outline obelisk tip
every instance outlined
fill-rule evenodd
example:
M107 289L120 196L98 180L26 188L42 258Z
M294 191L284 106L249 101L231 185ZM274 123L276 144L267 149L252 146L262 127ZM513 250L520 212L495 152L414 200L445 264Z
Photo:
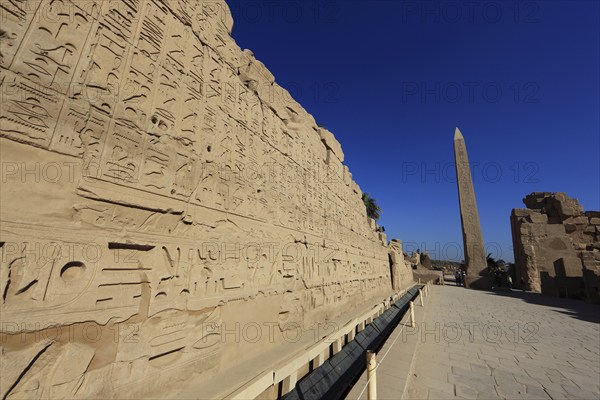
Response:
M464 139L463 136L460 131L458 127L456 127L455 131L454 140L457 140Z

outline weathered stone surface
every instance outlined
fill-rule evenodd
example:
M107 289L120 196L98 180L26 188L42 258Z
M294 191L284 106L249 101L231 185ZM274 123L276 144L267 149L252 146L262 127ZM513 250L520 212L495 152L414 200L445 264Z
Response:
M513 211L515 215L515 216L520 218L529 216L533 214L540 213L538 210L526 209L514 209Z
M429 253L421 253L420 262L421 264L424 268L431 269L432 265L431 259L428 254Z
M562 222L566 224L570 224L586 226L589 224L589 220L586 216L580 215L578 216L572 216L567 218Z
M397 239L392 239L388 245L392 275L392 280L395 290L406 287L412 284L413 280L413 271L409 261L405 260L403 251L402 250L402 242Z
M263 63L255 59L253 52L247 49L243 51L240 59L243 63L239 67L238 71L240 80L245 84L252 87L251 81L257 84L256 91L260 90L259 86L267 86L275 83L275 78L271 72L267 69Z
M596 226L591 223L597 213L593 211L584 212L576 199L569 198L565 193L535 192L522 199L526 205L534 210L514 209L511 215L511 222L515 260L517 271L517 285L521 285L525 288L555 296L570 297L580 297L597 303L600 299L598 293L598 282L600 278L600 272L596 267L594 256L600 258L600 241L596 232ZM533 215L542 215L548 217L545 219Z
M600 221L600 211L585 211L584 214L589 218L598 218Z
M444 284L444 278L443 271L433 270L422 267L418 267L412 270L412 276L413 280L417 282L419 281L423 283L430 281L435 284Z
M169 397L172 388L200 380L210 386L214 376L226 374L229 386L244 383L226 371L271 349L298 351L285 337L290 328L304 330L393 292L386 236L377 234L375 222L367 219L361 193L346 166L340 144L277 83L271 73L248 51L242 51L230 36L233 20L224 1L168 0L110 1L1 1L0 84L3 95L0 111L0 156L3 176L0 213L2 398L114 398ZM243 329L250 324L263 328L257 340L243 340ZM269 367L270 358L253 364L257 371ZM396 287L407 285L406 273L400 273Z
M599 249L588 251L583 251L579 253L583 266L582 276L583 274L583 280L589 300L596 303L600 303L600 253Z
M342 150L341 146L334 136L331 132L324 128L319 127L318 130L321 139L327 148L331 150L339 160L340 162L344 162L344 154Z
M466 275L467 286L473 288L486 289L491 288L492 281L487 275L487 264L485 251L473 185L465 142L460 130L456 127L454 139L454 149L462 228L465 265L467 276Z
M405 258L408 263L414 268L420 265L421 263L421 253L417 251L418 252L413 252L410 256L406 256Z
M555 193L547 192L535 192L526 196L523 201L527 208L532 209L541 210L550 217L557 217L563 220L569 217L578 216L583 214L583 209L576 199L572 199L562 192Z
M527 221L533 223L541 223L543 224L548 222L548 218L547 215L541 213L535 212L534 212L527 217Z

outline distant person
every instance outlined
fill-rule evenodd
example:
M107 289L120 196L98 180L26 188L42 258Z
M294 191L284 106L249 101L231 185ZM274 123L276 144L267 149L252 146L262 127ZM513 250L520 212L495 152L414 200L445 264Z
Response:
M463 269L461 272L461 280L462 286L465 286L466 288L466 273Z
M459 271L455 271L455 282L456 286L461 286L461 276Z
M509 290L512 290L512 278L509 274L507 278L507 283Z

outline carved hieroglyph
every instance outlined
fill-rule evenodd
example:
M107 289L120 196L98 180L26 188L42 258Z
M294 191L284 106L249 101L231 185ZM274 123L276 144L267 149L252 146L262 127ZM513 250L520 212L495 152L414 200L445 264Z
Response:
M187 384L191 377L209 379L273 346L287 347L282 335L291 327L306 327L352 310L354 306L392 293L387 244L368 223L359 188L344 163L340 144L279 86L270 72L247 50L242 51L230 36L233 21L224 1L174 0L1 0L0 69L0 147L2 166L0 230L1 357L1 398L99 398L168 397L170 388ZM277 329L252 341L224 342L221 329L240 329L239 322Z
M456 128L454 139L454 151L458 188L463 240L465 265L467 276L467 286L474 288L487 288L491 282L485 275L487 267L485 251L473 185L468 157L464 138L458 128Z

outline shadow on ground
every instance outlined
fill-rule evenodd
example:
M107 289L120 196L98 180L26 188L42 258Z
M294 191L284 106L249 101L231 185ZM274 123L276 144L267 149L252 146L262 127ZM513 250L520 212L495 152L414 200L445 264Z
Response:
M557 312L585 321L600 324L600 305L587 303L582 300L569 299L554 297L532 292L525 292L515 289L511 291L505 288L489 292L490 295L503 296L519 299L531 304L546 306L554 308ZM454 278L447 275L444 278L446 286L454 286L458 288L465 289L460 287L456 286Z
M557 312L588 322L600 323L600 305L587 303L581 300L568 299L549 296L540 293L528 292L517 290L511 291L497 291L489 292L490 295L502 296L520 299L528 303L555 308Z

